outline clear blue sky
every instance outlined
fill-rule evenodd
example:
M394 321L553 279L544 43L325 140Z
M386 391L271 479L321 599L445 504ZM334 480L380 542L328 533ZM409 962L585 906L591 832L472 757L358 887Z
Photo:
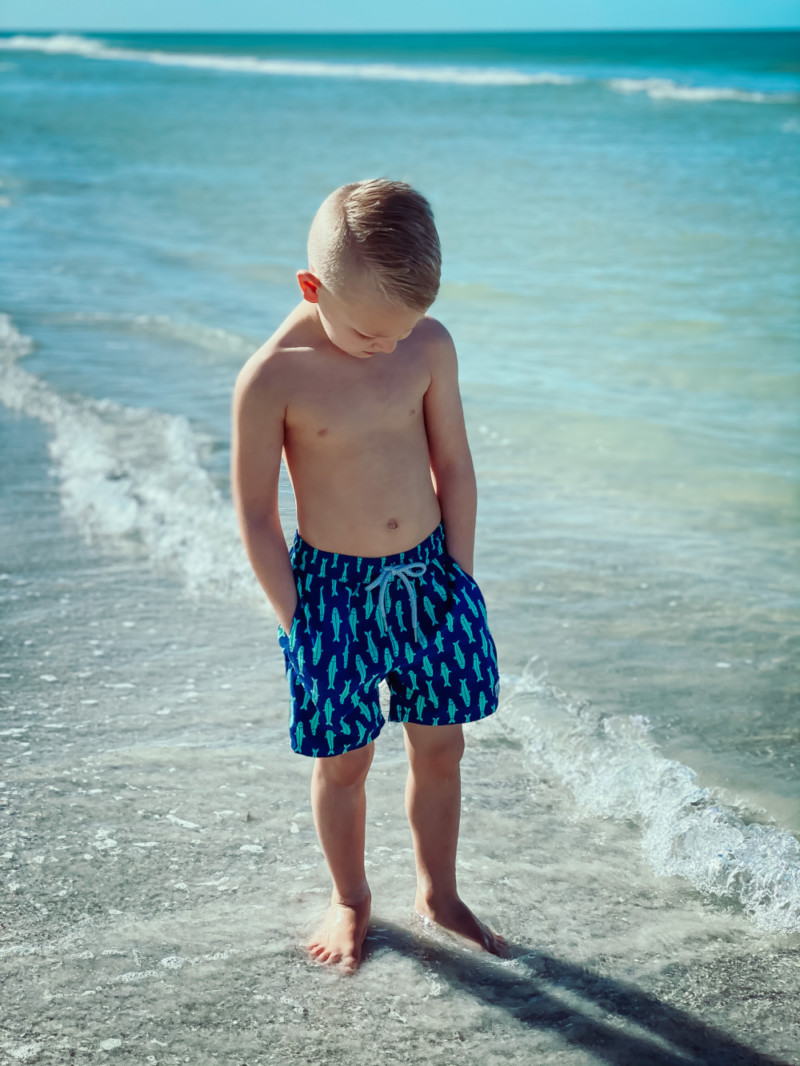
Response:
M317 30L483 30L781 28L800 27L800 0L398 0L394 3L381 3L376 0L301 0L293 5L280 0L130 0L126 4L107 0L0 0L0 30L30 29L103 30L183 29L188 30Z

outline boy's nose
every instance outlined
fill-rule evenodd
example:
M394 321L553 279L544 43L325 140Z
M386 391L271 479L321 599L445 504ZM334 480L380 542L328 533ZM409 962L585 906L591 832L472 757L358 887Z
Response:
M398 341L389 339L381 339L373 342L373 346L376 351L383 352L390 355L395 349Z

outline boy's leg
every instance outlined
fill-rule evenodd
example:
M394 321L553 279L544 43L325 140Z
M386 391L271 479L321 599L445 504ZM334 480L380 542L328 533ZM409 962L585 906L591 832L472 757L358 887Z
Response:
M374 751L374 743L338 756L316 759L312 776L311 797L316 829L333 882L331 904L320 927L309 942L309 951L318 961L331 965L338 965L344 972L353 972L357 967L370 916L370 893L366 878L364 862L366 807L365 782Z
M417 870L416 909L421 916L468 939L493 954L505 955L505 941L494 934L476 918L459 897L456 882L456 861L461 803L460 763L464 748L462 725L432 726L404 723L405 741L409 764L406 792L406 806L413 837Z

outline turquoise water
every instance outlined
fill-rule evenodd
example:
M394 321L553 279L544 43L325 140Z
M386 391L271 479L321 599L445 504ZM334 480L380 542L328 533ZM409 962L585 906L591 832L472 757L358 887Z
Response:
M271 617L246 567L232 517L227 473L230 393L238 368L292 306L310 217L336 184L379 173L409 179L432 199L446 257L437 314L454 334L480 493L477 567L500 652L504 711L469 747L462 879L519 944L585 968L584 981L625 980L741 1040L789 1057L797 1043L789 1006L798 981L787 960L800 922L800 717L798 713L798 512L800 36L788 33L412 36L22 35L0 37L0 256L3 585L2 739L9 745L6 780L20 838L6 852L21 931L7 957L42 936L88 987L117 987L91 937L134 959L124 972L222 980L211 955L246 951L227 889L267 912L246 925L274 961L261 969L264 1018L317 1009L293 945L326 886L307 811L306 764L290 755L285 735L286 702ZM595 1061L595 1040L571 1043L561 1022L535 1027L509 991L503 1008L400 948L401 905L384 903L388 943L357 979L375 983L379 1046L444 1064L426 1044L403 1044L392 1010L432 1021L441 1010L466 1062L487 1062L495 1041L544 1063ZM400 740L387 736L374 775L376 889L410 875L402 821ZM93 1007L46 976L46 956L20 987L18 1049L37 995L62 996L69 1031L99 1024ZM221 789L260 807L251 824L204 797ZM260 1034L253 1060L284 1062L308 1039L293 1029L273 1061ZM154 1017L164 988L148 976L129 979ZM759 1021L753 989L777 1003L785 1029ZM181 925L208 944L159 951ZM719 1041L708 1036L701 1061L736 1062ZM345 1023L335 1039L343 1060L357 1062ZM287 484L281 506L288 538L294 525ZM69 773L75 807L55 807ZM40 1055L56 1055L53 1034L41 1033ZM129 838L146 808L150 833ZM232 874L226 839L244 856ZM133 859L158 888L144 892ZM199 928L218 922L220 945ZM163 865L180 865L172 890Z

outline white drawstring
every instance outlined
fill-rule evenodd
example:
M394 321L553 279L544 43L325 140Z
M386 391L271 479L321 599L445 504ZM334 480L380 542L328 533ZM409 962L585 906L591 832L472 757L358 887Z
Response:
M381 571L377 579L367 586L367 592L379 586L378 609L385 630L388 625L387 621L385 601L388 596L388 584L395 577L399 577L404 584L409 595L412 613L412 627L417 641L421 643L421 636L418 626L417 610L415 590L409 578L420 578L425 574L427 567L425 563L418 562L397 566L385 566Z

